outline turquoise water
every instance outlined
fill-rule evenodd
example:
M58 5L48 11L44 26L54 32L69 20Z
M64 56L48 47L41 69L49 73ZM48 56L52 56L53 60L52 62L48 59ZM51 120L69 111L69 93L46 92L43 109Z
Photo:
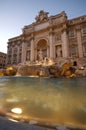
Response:
M12 116L17 118L34 119L40 121L58 124L62 124L75 126L86 127L86 78L74 78L70 79L62 78L40 78L22 77L0 77L0 111L3 111ZM22 113L20 114L14 114L11 110L14 108L20 108L22 109Z

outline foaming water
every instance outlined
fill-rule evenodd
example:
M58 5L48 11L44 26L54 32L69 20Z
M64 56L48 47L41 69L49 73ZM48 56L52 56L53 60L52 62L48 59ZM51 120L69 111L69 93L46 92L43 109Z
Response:
M86 78L76 78L72 79L58 78L40 78L20 77L3 77L1 78L0 79L0 105L7 113L10 112L11 114L11 110L17 108L21 108L22 111L21 116L22 117L26 117L39 120L42 121L60 124L70 125L77 126L86 127Z

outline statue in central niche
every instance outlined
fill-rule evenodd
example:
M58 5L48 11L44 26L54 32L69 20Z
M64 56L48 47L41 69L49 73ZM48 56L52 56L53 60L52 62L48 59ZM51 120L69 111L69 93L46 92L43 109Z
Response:
M39 61L42 61L43 60L43 56L41 48L40 51L38 53L38 57Z

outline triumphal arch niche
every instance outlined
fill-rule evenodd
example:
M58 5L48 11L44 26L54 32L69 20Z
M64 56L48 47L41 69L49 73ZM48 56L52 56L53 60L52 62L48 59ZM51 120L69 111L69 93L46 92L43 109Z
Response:
M36 59L39 60L43 60L48 57L48 52L49 48L47 40L43 39L40 39L37 43L36 45L37 55Z
M86 15L73 19L69 20L68 21L66 13L64 11L58 14L51 16L48 15L49 13L42 10L41 10L36 17L34 22L32 24L24 26L24 27L22 30L22 34L19 36L9 39L8 42L7 64L14 64L25 63L29 60L32 64L33 63L37 61L41 61L45 59L45 58L50 59L51 59L56 62L60 61L58 60L69 59L73 59L79 61L84 58L86 59L86 19Z

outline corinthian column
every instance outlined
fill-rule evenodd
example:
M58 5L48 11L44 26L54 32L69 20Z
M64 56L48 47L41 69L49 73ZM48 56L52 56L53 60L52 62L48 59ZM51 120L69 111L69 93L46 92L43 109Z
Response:
M11 66L13 63L13 58L14 46L12 44L12 49L11 60Z
M64 58L70 57L69 56L69 51L68 38L67 31L65 27L62 31L62 53Z
M17 65L19 62L19 43L17 46Z
M83 57L83 51L81 39L81 32L80 27L75 28L77 29L77 37L78 49L79 57Z
M26 45L24 40L22 43L22 62L23 64L26 60Z
M31 59L30 57L31 61L34 61L34 40L32 36L31 38Z
M53 49L54 49L53 44L53 32L51 28L50 31L49 36L50 34L49 38L50 44L50 58L53 59L54 58L54 54Z
M6 66L8 64L9 58L8 59L9 51L9 46L7 46L7 53L6 62Z

